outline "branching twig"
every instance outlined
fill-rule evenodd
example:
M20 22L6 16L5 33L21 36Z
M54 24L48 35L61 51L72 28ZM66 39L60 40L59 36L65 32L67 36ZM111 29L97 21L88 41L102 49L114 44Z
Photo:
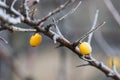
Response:
M116 70L115 59L113 56L112 61L112 68L115 74L116 72L118 75L118 71Z
M16 17L15 19L15 17L11 17L10 15L5 13L4 10L0 9L0 20L1 20L10 24L17 24L21 22L21 21L20 17Z
M72 9L66 14L57 20L53 23L48 25L46 29L49 30L50 28L51 27L58 23L60 21L64 19L68 16L76 11L80 5L81 5L82 1L78 1L80 2L76 5L78 6L76 6Z
M93 24L91 28L91 31L94 29L97 23L99 12L99 10L97 10L95 16ZM89 34L88 38L88 42L90 45L92 37L93 33L93 32Z
M24 22L32 26L37 26L41 24L41 23L45 21L49 18L55 14L59 13L61 11L67 7L71 2L74 2L72 0L68 0L65 4L62 5L58 8L49 13L44 17L43 18L36 21L29 20L25 20Z
M83 40L89 36L89 34L93 32L103 26L106 22L105 21L103 22L99 25L93 29L84 34L80 39L73 43L74 48L75 47L80 43L82 43Z
M58 27L56 23L54 26L54 27L56 31L56 33L53 37L54 43L56 43L57 38L62 37L63 37L63 36ZM54 24L55 20L53 17L53 22Z
M55 26L56 32L60 37L64 37L63 36L58 27L56 23L55 24L56 21L53 17L53 23L55 23L54 28Z
M5 10L0 9L0 19L4 21L9 23L10 24L17 24L21 22L21 20L25 19L24 18L23 15L14 9L13 6L14 4L11 5L11 7L7 6L5 3L0 1L0 7L12 13L17 16L19 16L15 18L10 16L10 14L7 14L3 11ZM15 1L14 0L14 2L15 2Z
M79 42L82 42L85 38L89 36L89 34L93 32L104 25L106 22L104 20L104 22L93 29L89 31L84 35L80 38Z
M65 8L66 8L66 6L70 4L72 1L73 0L69 0L64 4L62 5L58 8L51 12L47 15L41 19L39 20L38 20L37 24L39 24L44 21L46 20L53 15L59 12Z

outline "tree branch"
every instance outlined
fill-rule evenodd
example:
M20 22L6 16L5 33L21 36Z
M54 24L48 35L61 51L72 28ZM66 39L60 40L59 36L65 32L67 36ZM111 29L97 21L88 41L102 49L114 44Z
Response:
M114 71L102 63L93 58L92 57L91 61L87 61L91 64L90 65L95 67L106 74L107 76L109 73L113 73L115 75L109 76L112 78L116 80L120 80L120 75L115 73L114 72ZM80 52L79 51L78 47L74 48L72 44L67 40L61 37L57 38L57 40L58 42L66 47L72 51L77 55L79 55L77 56L81 58L82 56ZM54 32L50 30L51 31L46 31L46 29L44 27L40 28L39 26L39 31L43 33L45 35L52 39L54 38L52 37L56 34ZM89 56L88 59L90 58Z
M14 32L36 32L38 30L34 29L27 29L14 26L10 26L9 28L8 26L9 30L12 30Z
M32 26L37 26L41 24L41 23L45 21L49 18L55 14L59 13L61 11L67 7L71 2L74 2L72 0L68 0L67 2L56 9L49 13L41 19L36 20L38 21L29 20L25 20L24 22Z
M25 16L21 15L21 13L19 13L19 12L15 10L15 11L10 9L6 4L0 1L0 7L2 8L10 11L19 17L20 17L20 23L22 22L25 23L35 29L32 30L35 31L35 30L42 33L48 37L52 39L53 39L54 35L56 35L56 33L51 30L46 30L46 27L48 26L41 25L43 26L42 28L40 24L42 24L41 23L46 21L49 17L53 16L53 15L58 13L67 7L72 1L73 0L70 0L68 1L64 4L62 5L58 8L54 10L47 15L41 19L35 20L36 21L27 18L27 20ZM108 76L116 80L120 80L120 74L116 73L111 69L101 62L97 61L97 60L90 56L86 56L85 59L87 59L86 61L92 66L98 69ZM82 58L83 56L80 52L77 46L73 46L73 42L72 44L70 41L63 37L59 37L55 39L57 40L56 41L60 43L62 45L66 47L75 53L79 58L84 59ZM105 22L103 22L103 23L91 30L84 35L83 36L82 40L87 37L88 37L90 33L91 33L97 29L105 24ZM26 31L26 29L18 28L16 27L12 24L9 28L6 29L11 29L11 27L12 25L12 29L18 31ZM1 21L5 22L4 21L9 23L11 21L7 21L10 20L5 18L6 17L1 17L3 16L3 12L1 15L0 13L0 16ZM28 12L28 11L26 8L25 11ZM17 18L11 17L9 17L15 19ZM54 26L50 24L49 26ZM23 6L26 7L27 7L27 5ZM28 14L26 13L26 17ZM96 19L94 22L96 23ZM95 25L97 24L93 24L93 26ZM21 17L22 17L24 18L21 19ZM12 20L11 23L13 22L15 24ZM111 75L108 74L113 74ZM4 26L3 28L5 28ZM17 22L16 23L17 25Z
M0 7L8 11L9 11L15 15L20 17L21 19L25 18L21 15L23 14L21 14L13 8L9 7L11 6L6 5L6 3L0 1Z

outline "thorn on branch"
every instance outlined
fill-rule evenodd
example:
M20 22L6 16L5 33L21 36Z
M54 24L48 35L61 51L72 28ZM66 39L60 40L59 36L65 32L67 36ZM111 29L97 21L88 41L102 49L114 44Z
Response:
M90 55L86 56L88 55L84 55L80 58L83 59L85 61L92 62L93 61L91 57L93 56Z
M116 70L114 62L114 58L112 58L112 67L113 71L115 68Z
M91 64L89 63L85 64L82 64L75 67L80 67L89 66Z
M114 74L110 72L110 73L107 74L108 77L113 77Z
M98 66L103 67L103 62L99 62Z
M60 36L58 34L54 34L53 38L54 42L55 45L57 42L57 40Z
M116 73L118 73L118 71L117 71L115 63L114 58L112 58L112 70Z
M55 19L53 17L52 21L53 19L53 23L55 23L54 28L55 26L56 33L53 37L54 43L56 43L56 40L61 37L62 38L64 38L57 25L55 22Z
M57 34L61 37L63 37L63 36L58 27L56 23L55 22L55 20L56 19L52 18L53 22L54 23L56 24L54 26Z
M52 26L53 28L53 24L51 24L47 25L48 26L44 29L48 32L51 28Z
M55 48L59 48L65 46L61 44L60 44Z

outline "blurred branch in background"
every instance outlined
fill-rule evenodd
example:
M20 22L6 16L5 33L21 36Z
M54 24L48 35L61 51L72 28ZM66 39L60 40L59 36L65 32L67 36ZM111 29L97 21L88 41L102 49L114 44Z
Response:
M100 46L105 53L109 56L113 56L118 53L120 52L117 52L112 48L110 46L105 40L102 35L101 32L102 31L97 31L95 35L94 33L95 37L96 42L100 45Z
M14 58L12 54L10 53L12 52L9 44L5 45L5 43L1 42L0 43L1 43L0 46L0 79L3 80L11 80L12 78L12 73L13 73L18 76L21 80L25 80L20 76L22 75L18 72L16 67L15 66L14 62ZM7 33L6 32L6 34L7 34ZM4 36L5 38L5 35ZM8 39L7 38L7 40L8 40Z
M114 6L111 0L104 0L105 3L107 7L113 16L116 21L119 25L120 27L120 17L119 13L115 7Z
M66 50L62 48L61 50L60 48L60 64L58 74L58 79L56 80L67 80L67 62L66 64L67 61Z

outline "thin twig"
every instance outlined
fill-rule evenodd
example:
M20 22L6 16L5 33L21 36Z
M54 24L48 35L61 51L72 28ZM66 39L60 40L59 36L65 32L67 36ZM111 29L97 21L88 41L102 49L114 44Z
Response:
M115 58L113 56L112 61L112 70L116 73L118 74L118 72L116 68L115 62Z
M76 6L72 9L66 14L57 20L53 23L48 25L46 28L46 30L50 30L49 29L60 21L61 21L67 17L75 12L81 4L82 2L83 1L78 1L80 2L76 5L78 6Z
M23 9L24 7L24 14L23 14L27 20L28 18L29 20L29 7L27 6L27 2L28 1L24 0Z
M12 4L11 5L9 10L19 17L23 20L24 18L21 13L16 10L15 10L13 6L14 6L17 0L13 0ZM25 1L26 1L27 0L25 0Z
M40 18L37 22L37 24L41 24L40 23L45 21L50 17L55 14L61 11L67 7L65 6L67 6L72 2L74 2L72 0L68 0L65 4L62 5L58 8L54 10L47 15L41 19Z
M93 24L91 28L91 31L94 29L97 23L99 12L99 10L96 10L96 12ZM87 41L90 45L93 34L93 31L92 33L90 33L88 37L88 41Z
M89 31L84 35L80 38L79 42L81 43L84 39L88 37L90 33L92 33L96 30L103 26L106 22L104 20L104 22L93 29Z
M77 10L80 5L81 5L82 1L78 1L80 2L76 5L78 6L74 6L76 7L72 9L66 14L59 19L55 21L57 22L54 23L57 23L62 20L66 18L68 16L72 14Z

